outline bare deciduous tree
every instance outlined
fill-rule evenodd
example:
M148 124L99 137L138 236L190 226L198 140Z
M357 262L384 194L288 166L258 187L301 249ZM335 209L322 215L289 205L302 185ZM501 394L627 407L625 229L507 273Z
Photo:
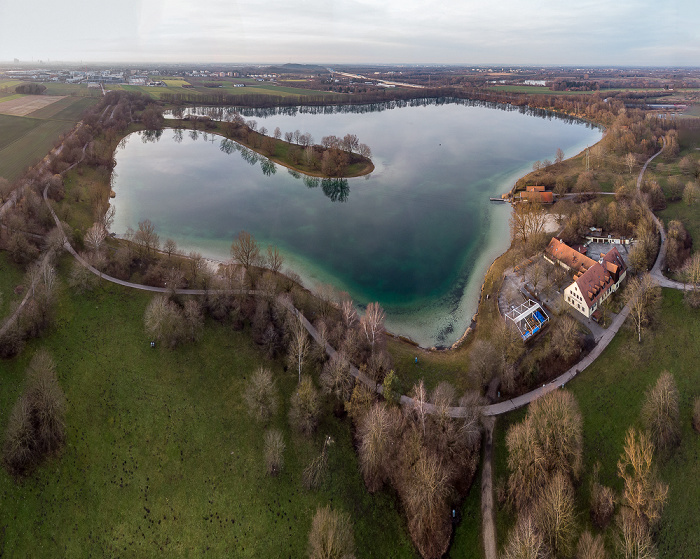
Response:
M395 437L395 418L392 413L384 404L375 403L364 416L359 423L357 432L359 441L358 451L362 473L369 492L374 492L380 489L391 473L391 460L396 458Z
M532 237L542 233L546 224L547 218L547 212L541 204L533 202L515 204L510 218L511 236L513 240L525 243Z
M158 250L159 246L159 237L155 231L155 227L150 220L146 219L146 220L139 222L138 229L133 236L133 240L145 253L148 256L152 250Z
M556 390L534 401L527 412L533 424L546 467L549 472L560 471L576 480L581 472L583 460L583 421L578 405L572 393L564 390Z
M508 431L506 437L506 443L508 450L508 466L510 473L508 480L509 497L518 510L522 510L535 499L545 484L547 473L543 453L537 441L536 433L531 421L526 416L525 420L512 426Z
M277 247L268 244L267 251L267 256L266 263L268 268L273 272L278 273L281 271L283 264L283 258Z
M288 349L288 362L291 367L297 368L298 372L298 379L301 384L301 374L304 362L310 349L310 341L306 330L300 318L292 317L290 320L290 328L289 326L290 339Z
M171 238L167 238L163 246L163 251L167 254L169 259L170 259L173 254L177 254L178 251L176 242Z
M58 451L65 440L65 414L66 400L57 378L54 361L46 350L40 350L33 357L27 370L27 387L10 414L3 451L4 464L12 474L21 475L31 470L44 456Z
M617 464L618 474L624 483L623 498L623 504L633 512L634 516L647 526L652 527L658 523L668 494L668 486L657 479L653 459L654 447L647 434L630 428L626 435L624 450Z
M427 403L427 393L424 386L423 380L420 380L418 384L414 385L411 392L412 404L411 409L421 427L423 434L425 434L425 430L426 418L428 414Z
M334 354L324 365L320 378L320 382L324 393L336 396L341 402L345 402L349 400L352 394L354 383L354 378L350 373L350 364L343 352L339 351Z
M308 542L308 553L310 559L354 559L355 544L350 517L347 513L333 511L328 504L323 508L319 506L314 516Z
M646 392L646 398L642 410L642 420L656 448L662 452L666 452L679 443L681 434L679 406L679 392L673 376L667 371L663 371L656 384Z
M94 223L87 231L84 237L84 241L86 246L91 252L96 253L100 252L107 236L107 232L101 223Z
M146 331L153 339L165 344L172 348L178 344L183 336L183 321L182 316L176 304L163 295L157 295L151 301L145 311L144 320Z
M271 476L277 476L282 469L284 464L284 451L286 447L283 435L279 429L273 428L265 432L264 447L264 453L267 473Z
M349 329L353 328L358 322L358 318L357 313L352 301L349 297L343 297L341 308L343 322L346 328Z
M247 270L252 266L259 264L260 254L260 250L259 246L252 235L245 231L241 231L236 240L232 243L231 250L231 256L235 261L241 265Z
M319 311L322 317L328 317L335 307L335 303L338 297L338 293L335 287L331 284L325 283L320 283L316 289L316 293L319 303Z
M685 204L689 206L693 206L697 201L700 197L700 188L696 182L690 180L686 185L683 191L683 200Z
M385 312L379 304L378 302L368 304L365 314L360 321L360 326L366 338L372 349L374 353L376 343L381 341L384 331Z
M661 298L661 294L660 289L650 274L646 273L639 277L635 277L630 280L626 292L626 300L630 307L630 316L634 324L638 337L639 344L641 343L642 331L647 328L657 314Z
M320 454L316 457L307 465L302 473L302 483L307 490L318 489L324 480L328 470L328 450L331 444L334 442L331 436L326 436L321 450Z
M278 393L273 377L272 372L268 369L260 366L251 377L248 383L244 394L244 398L250 415L258 421L264 424L270 421L276 412L278 407Z
M358 148L358 153L363 157L368 158L366 159L371 159L372 155L371 149L370 148L367 144L361 143Z
M591 483L591 519L594 525L600 529L605 529L613 516L615 508L615 495L612 489L599 483L599 478L600 462L597 462L594 468Z
M557 148L555 158L555 163L561 163L564 159L565 155L564 152L561 148Z
M545 542L555 557L563 556L568 557L573 549L576 532L573 488L569 479L563 472L558 471L547 484L535 510L535 517L537 526Z
M522 514L518 517L516 525L511 532L504 550L503 551L503 559L547 559L549 556L548 552L531 516L527 514Z
M552 336L552 345L555 351L566 361L580 352L579 342L580 338L578 327L578 323L571 316L565 315L557 320L554 326Z
M321 408L320 398L317 390L314 386L311 377L304 375L291 398L289 416L290 423L295 430L308 436L314 432L317 426Z
M636 516L632 510L628 508L623 508L620 512L617 518L617 522L619 530L616 543L619 554L623 559L656 559L656 548L652 540L649 528L645 522Z
M599 535L593 536L589 531L585 531L581 535L578 542L576 554L576 559L607 559L607 554L605 549L603 536Z
M443 556L449 544L449 535L451 531L451 524L449 520L449 475L441 459L421 448L417 459L408 473L409 479L404 494L404 498L410 535L419 552L425 559L436 559Z

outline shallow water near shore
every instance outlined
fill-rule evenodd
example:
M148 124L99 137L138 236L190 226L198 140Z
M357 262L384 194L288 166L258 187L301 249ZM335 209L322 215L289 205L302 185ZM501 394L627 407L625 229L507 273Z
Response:
M509 246L508 205L489 202L488 198L508 191L518 177L527 172L535 160L552 159L559 146L569 157L600 140L601 131L578 123L477 106L439 104L366 112L257 114L258 129L310 132L318 143L322 136L352 133L371 147L376 168L370 176L342 181L307 180L218 135L166 130L158 137L137 132L126 138L115 155L117 163L113 180L116 214L113 230L120 235L146 217L154 223L162 241L171 236L180 248L223 260L228 259L231 242L240 230L250 231L261 244L276 244L285 256L285 264L301 275L307 288L323 282L347 291L360 306L377 299L387 311L387 326L392 333L409 336L423 346L450 345L462 336L476 310L480 287L489 264Z

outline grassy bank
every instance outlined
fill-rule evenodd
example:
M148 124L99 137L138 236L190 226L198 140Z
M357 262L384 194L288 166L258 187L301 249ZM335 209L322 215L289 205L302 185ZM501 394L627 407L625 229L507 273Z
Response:
M690 309L684 304L682 294L673 290L664 290L662 311L657 328L646 336L641 345L637 343L634 333L627 329L622 329L596 362L568 384L580 406L584 422L584 474L577 490L578 527L591 529L588 511L590 477L595 463L599 460L602 466L600 474L601 483L613 487L618 494L623 488L615 467L622 451L625 432L631 426L641 428L640 413L646 390L655 383L662 371L667 370L673 374L680 392L682 442L670 459L659 463L659 477L670 485L669 498L664 511L657 540L660 556L681 559L694 556L700 548L700 533L697 529L696 507L700 499L700 485L696 482L700 477L700 437L692 429L690 419L693 398L700 394L700 373L697 367L700 351L697 340L700 335L700 311ZM499 419L495 441L494 474L501 484L507 478L505 435L508 427L523 417L524 410ZM514 518L506 511L499 511L498 537L502 545L505 541L508 529ZM612 552L612 534L610 528L605 539Z
M296 385L296 375L285 373L280 362L266 362L247 331L235 332L217 323L208 323L201 343L172 350L150 348L142 324L143 313L150 296L103 283L96 293L76 297L64 289L59 299L55 328L27 348L18 359L2 362L4 387L0 395L2 410L9 410L22 390L24 369L37 347L46 347L56 359L59 379L68 399L67 442L61 456L48 461L33 476L18 483L0 471L3 506L0 511L4 548L19 557L87 556L173 556L304 557L311 518L318 505L329 503L352 514L359 557L416 557L390 492L368 496L360 475L347 423L327 412L313 441L293 435L287 427L287 400ZM287 445L284 470L277 479L265 475L262 453L263 429L248 419L242 396L247 378L262 362L272 368L285 403L272 423L283 431ZM329 477L318 492L305 492L300 481L302 468L318 453L322 439L329 434L336 440L329 453ZM8 415L0 417L0 428L4 432Z

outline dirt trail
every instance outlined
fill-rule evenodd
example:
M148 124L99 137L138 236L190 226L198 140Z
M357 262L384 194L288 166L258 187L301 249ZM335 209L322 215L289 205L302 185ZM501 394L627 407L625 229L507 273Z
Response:
M481 498L482 529L485 559L497 559L496 532L494 517L495 512L493 503L492 470L493 432L496 418L484 416L483 420L484 430L484 452L482 469Z

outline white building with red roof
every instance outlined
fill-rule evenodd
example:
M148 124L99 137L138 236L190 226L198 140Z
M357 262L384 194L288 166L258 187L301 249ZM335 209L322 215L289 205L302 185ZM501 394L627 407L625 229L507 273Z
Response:
M565 289L564 294L565 301L589 319L608 297L617 290L626 276L626 266L622 257L614 246L606 253L601 255L600 260L589 267L586 271L575 274L573 283Z

